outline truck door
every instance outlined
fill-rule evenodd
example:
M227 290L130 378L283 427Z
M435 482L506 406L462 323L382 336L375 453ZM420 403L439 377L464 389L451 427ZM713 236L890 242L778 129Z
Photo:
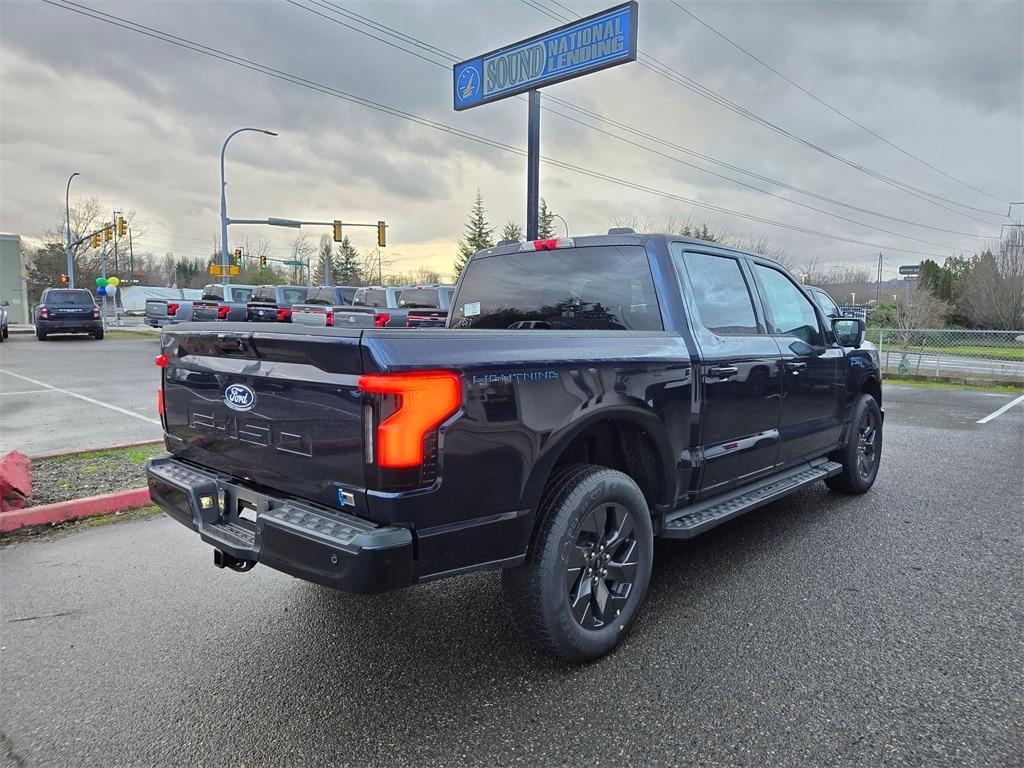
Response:
M781 448L780 462L787 465L821 456L837 446L842 432L842 405L845 394L845 354L821 325L815 306L804 294L791 276L781 268L753 261L751 267L764 309L769 329L779 347L784 372L782 378L783 396L780 426Z
M741 260L733 255L685 250L678 243L673 252L692 331L700 351L698 398L700 437L703 459L698 489L702 495L719 492L772 470L778 460L781 401L780 351L759 314L748 275Z

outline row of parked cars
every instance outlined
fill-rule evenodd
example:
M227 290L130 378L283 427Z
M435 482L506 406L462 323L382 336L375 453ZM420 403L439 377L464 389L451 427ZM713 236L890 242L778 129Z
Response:
M146 324L157 327L191 321L270 322L292 323L315 327L382 328L389 327L441 327L445 325L454 287L450 285L385 286L327 286L313 287L282 285L211 284L204 287L200 300L149 298L146 303Z

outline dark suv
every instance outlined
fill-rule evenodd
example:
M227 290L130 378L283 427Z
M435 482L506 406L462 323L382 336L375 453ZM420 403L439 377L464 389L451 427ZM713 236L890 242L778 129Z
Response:
M280 285L262 285L256 287L247 305L246 318L249 322L291 322L292 305L304 303L309 291L309 287Z
M83 289L68 289L46 288L36 309L35 318L36 336L41 341L46 340L48 335L54 333L86 333L92 335L98 340L104 339L104 330L99 309L90 291Z

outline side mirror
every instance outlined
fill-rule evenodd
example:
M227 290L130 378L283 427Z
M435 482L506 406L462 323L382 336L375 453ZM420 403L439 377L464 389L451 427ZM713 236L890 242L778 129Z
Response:
M863 319L846 317L844 318L836 318L832 320L832 329L839 344L845 347L860 348L864 340L865 330L865 324Z
M3 307L9 306L9 301L5 299L4 300L0 300L0 306L5 306Z

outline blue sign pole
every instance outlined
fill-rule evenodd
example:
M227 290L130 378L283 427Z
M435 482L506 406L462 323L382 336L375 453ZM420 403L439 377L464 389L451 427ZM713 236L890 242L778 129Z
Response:
M633 0L555 29L456 64L453 68L453 108L459 111L527 92L529 96L527 179L527 240L538 239L539 219L540 95L539 88L635 60L637 56L637 2Z

